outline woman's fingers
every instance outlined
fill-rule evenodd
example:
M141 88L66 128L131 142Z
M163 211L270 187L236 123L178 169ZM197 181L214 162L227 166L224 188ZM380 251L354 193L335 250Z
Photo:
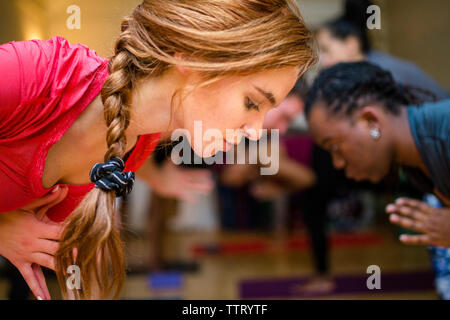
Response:
M59 241L61 237L64 230L64 225L60 224L50 224L42 222L38 222L40 223L39 233L38 238L43 239L54 240Z
M210 192L214 186L214 182L212 179L209 171L202 172L194 169L190 172L184 172L182 181L186 187L190 190L192 190L204 193Z
M77 261L78 250L77 248L73 248L72 254L73 256L73 260L76 261Z
M196 197L190 192L184 192L178 196L179 200L185 201L191 204L195 204L197 201L197 197Z
M386 208L386 212L389 214L394 214L394 213L398 214L398 213L404 216L406 216L418 221L426 221L427 217L427 213L423 211L424 207L420 204L416 202L414 206L410 206L410 202L399 201L399 200L394 204L389 204ZM410 200L412 199L407 199ZM423 209L418 209L421 208Z
M37 215L40 219L41 220L45 219L47 217L45 215L48 209L58 204L59 203L67 196L68 192L68 188L66 187L61 187L59 192L56 192L57 194L56 198L42 207L37 211Z
M49 292L48 289L44 275L40 266L34 263L31 266L31 267L38 282L40 286L42 292L44 293L45 297L44 299L47 300L51 300L51 297Z
M425 203L425 202L413 199L407 198L400 198L396 200L395 204L398 206L408 206L424 213L427 214L431 213L432 209L432 207L431 207Z
M405 234L400 236L400 241L405 244L412 245L433 245L431 240L429 236L425 234L423 235L407 235Z
M47 194L42 197L37 199L30 203L22 207L21 209L26 211L30 211L45 205L52 202L53 201L58 198L60 190L60 186L56 186L51 192Z
M190 172L181 172L180 174L180 178L185 181L191 183L196 183L211 184L214 182L209 172L196 172L195 173L196 169L194 169Z
M418 210L411 207L405 206L401 206L398 210L397 212L403 215L411 218L418 221L425 221L427 218L427 214L423 213L423 212Z
M28 285L33 294L36 298L41 300L45 298L45 293L42 289L36 276L33 270L32 269L31 264L27 263L19 267L18 268L19 271Z
M211 178L211 174L209 170L205 170L193 169L182 169L182 174L186 177L193 180L210 180Z
M52 270L55 271L55 261L54 257L45 253L39 252L33 252L30 257L32 261L36 263L41 266L43 266Z
M396 205L394 204L390 204L386 206L386 213L388 213L389 214L398 212L398 208L400 208Z
M391 214L390 217L390 221L395 224L399 225L407 229L409 229L417 232L424 233L426 232L424 226L422 222L405 217L395 214Z
M36 252L46 253L46 254L54 256L58 250L60 245L58 241L49 240L45 239L38 239L33 247L33 251Z
M211 184L202 182L198 183L194 182L191 182L186 184L186 189L190 190L191 191L207 194L208 193L213 189L213 185Z

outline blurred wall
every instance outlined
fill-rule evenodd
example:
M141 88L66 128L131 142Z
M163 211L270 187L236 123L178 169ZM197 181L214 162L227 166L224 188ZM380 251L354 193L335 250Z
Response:
M449 15L450 11L450 0L381 0L382 14L386 14L386 30L388 42L388 49L390 53L413 61L435 78L439 82L450 91L450 19Z
M94 49L101 55L106 57L112 54L114 39L119 33L121 18L132 10L141 0L0 0L0 43L16 40L26 40L36 38L47 39L55 35L60 35L75 43L83 43ZM450 51L450 22L448 16L450 9L450 0L372 0L381 6L382 30L371 30L369 34L374 41L375 47L416 63L448 89L450 89L450 62L448 58ZM314 28L326 21L339 15L342 11L342 4L345 0L297 0L306 22L310 27ZM75 4L81 8L81 30L69 30L66 26L66 21L70 15L66 11L69 6Z
M47 8L47 18L49 22L49 35L60 35L75 43L82 43L96 50L100 56L111 56L115 38L120 34L120 23L123 17L131 12L141 1L137 0L45 0ZM66 11L69 6L75 4L81 8L81 28L78 30L71 30L66 27L66 21L70 15Z
M0 0L0 43L4 43L15 40L20 40L22 36L23 32L21 26L19 22L19 15L16 4L12 1L8 0Z
M339 16L343 10L343 6L344 0L296 0L306 24L311 28L316 28L325 22L330 20Z
M119 36L121 19L130 12L135 6L141 2L140 0L29 0L0 0L0 44L14 40L47 39L57 35L64 37L74 43L82 43L96 50L102 57L111 55L115 37ZM77 5L81 12L81 28L71 30L66 27L66 22L71 14L66 12L69 5Z

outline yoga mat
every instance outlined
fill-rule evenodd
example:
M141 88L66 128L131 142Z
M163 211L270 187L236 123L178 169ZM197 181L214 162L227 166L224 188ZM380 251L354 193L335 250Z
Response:
M354 275L343 275L334 277L335 287L333 291L322 294L318 293L304 293L298 292L297 287L307 282L308 277L303 277L251 280L240 281L239 289L240 299L282 298L305 298L327 296L359 294L377 294L401 292L427 291L434 290L433 283L434 279L431 271L423 271L396 273L384 273L381 270L381 289L368 290L366 282L370 274Z
M274 252L273 245L270 240L264 239L251 240L247 239L242 240L224 241L214 243L202 244L197 244L192 247L191 251L193 255L198 256L225 254L237 254L260 253L265 253ZM342 233L331 235L330 242L332 247L359 247L376 246L380 245L383 241L382 237L376 234L370 233ZM287 251L296 251L308 249L310 245L308 237L304 236L290 238L282 244L282 250Z
M151 288L155 290L172 289L180 289L183 283L183 277L181 273L175 272L168 272L166 273L154 273L149 275L148 279L148 283Z

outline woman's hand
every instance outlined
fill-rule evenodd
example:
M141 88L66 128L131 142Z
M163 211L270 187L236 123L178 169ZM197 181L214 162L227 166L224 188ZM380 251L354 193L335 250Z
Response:
M435 208L430 206L424 202L412 199L404 198L400 198L393 204L388 205L386 208L387 213L390 214L390 221L405 228L421 233L420 235L401 235L400 239L403 243L413 245L425 245L440 246L450 248L450 208Z
M214 182L211 176L211 172L205 169L193 169L183 168L172 163L170 159L165 160L161 167L157 167L153 160L150 159L144 163L140 169L136 172L139 178L147 182L157 194L165 197L169 197L190 202L192 203L196 202L197 195L202 194L207 195L214 187Z
M286 191L284 188L274 181L266 180L262 180L254 182L250 188L250 193L256 198L263 201L266 200L274 200L282 196Z
M205 169L193 169L183 168L172 163L171 158L165 160L161 167L157 166L152 158L147 160L136 173L139 178L148 183L155 192L161 196L175 198L179 200L187 201L192 203L196 202L197 194L209 194L214 187L214 182L211 176L211 172Z
M193 203L196 203L196 195L203 194L205 195L210 193L214 187L214 182L211 176L211 171L204 169L194 169L184 168L177 166L169 159L165 161L160 172L160 179L155 183L152 186L157 193L163 196L173 197L182 200Z
M220 179L225 186L237 188L241 187L254 180L258 178L259 172L259 166L254 164L226 164L221 172Z
M57 186L52 192L15 211L4 213L0 213L0 254L9 260L20 272L37 299L51 299L45 280L43 273L40 266L55 270L54 256L59 248L58 241L63 230L63 226L49 220L45 214L48 209L60 202L66 197L68 191L67 187L61 187Z

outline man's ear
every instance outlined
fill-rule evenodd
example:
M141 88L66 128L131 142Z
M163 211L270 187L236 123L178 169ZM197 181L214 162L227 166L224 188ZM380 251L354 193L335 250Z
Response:
M370 105L367 105L362 108L359 115L359 119L365 122L369 128L375 128L373 127L379 128L380 124L380 109Z

